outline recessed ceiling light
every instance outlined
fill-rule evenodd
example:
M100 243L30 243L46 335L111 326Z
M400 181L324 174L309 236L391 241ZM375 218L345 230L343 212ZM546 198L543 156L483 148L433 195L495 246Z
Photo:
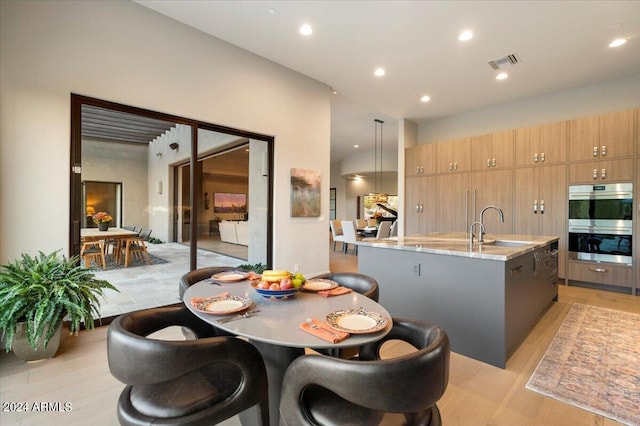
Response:
M623 38L619 38L614 40L609 44L609 47L613 47L611 48L618 47L624 45L627 41L627 40Z
M303 24L300 28L299 30L300 34L307 36L312 34L313 32L313 31L312 27L308 24Z
M472 31L466 30L461 33L460 34L458 38L459 41L467 41L473 38L474 35Z
M356 144L352 146L355 148L359 148L359 146L360 145Z
M384 69L382 68L378 68L374 71L374 75L380 77L385 75L386 73Z
M276 9L272 8L269 8L267 11L269 14L274 15L276 14Z
M425 103L430 101L431 100L430 96L426 95L425 95L420 98L421 103L422 102Z
M508 78L508 74L504 72L500 72L502 73L497 74L495 78L497 79L495 80L506 80L504 79Z

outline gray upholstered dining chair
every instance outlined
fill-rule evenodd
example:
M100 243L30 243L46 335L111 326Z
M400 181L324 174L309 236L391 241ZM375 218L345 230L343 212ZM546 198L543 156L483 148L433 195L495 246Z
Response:
M119 316L109 326L107 342L109 368L113 376L126 385L119 398L117 406L118 419L121 425L212 425L223 421L247 409L257 405L260 424L265 425L269 424L268 384L265 366L262 357L256 348L244 340L233 337L211 337L212 327L196 317L186 307L165 307L133 312ZM150 334L170 326L190 327L196 340L168 341L145 337Z
M377 232L376 235L376 239L387 238L389 237L390 233L391 226L391 222L387 221L382 221L378 226Z
M391 332L381 340L361 347L359 360L346 360L319 355L305 355L294 360L287 369L283 383L280 410L281 424L290 426L313 425L379 425L387 412L404 415L407 425L421 425L438 426L442 424L440 413L436 404L443 395L448 385L450 350L448 336L443 329L433 324L414 320L394 318ZM410 343L417 350L393 358L381 359L380 354L381 345L390 340L400 340Z

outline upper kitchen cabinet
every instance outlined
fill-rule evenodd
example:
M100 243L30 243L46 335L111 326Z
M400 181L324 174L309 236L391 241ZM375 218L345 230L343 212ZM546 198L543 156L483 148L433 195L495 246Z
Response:
M575 161L624 157L633 155L634 110L609 113L598 116L588 117L569 121L569 134L570 160Z
M472 166L473 170L482 170L498 168L507 168L512 167L513 163L514 141L514 130L509 130L471 138L472 162Z
M471 168L471 138L465 138L437 143L436 148L437 173L444 173L465 171L469 171Z
M435 218L434 229L439 232L468 232L472 210L473 197L469 190L469 173L448 173L436 175Z
M436 170L436 149L434 144L425 144L405 149L405 177L412 177L434 174Z
M633 182L633 158L629 159L607 160L592 161L588 162L574 163L570 164L569 171L569 179L570 183L617 182L623 181L626 182Z
M516 166L538 165L542 165L562 163L566 162L567 156L567 122L563 121L525 128L520 128L515 130L515 138Z

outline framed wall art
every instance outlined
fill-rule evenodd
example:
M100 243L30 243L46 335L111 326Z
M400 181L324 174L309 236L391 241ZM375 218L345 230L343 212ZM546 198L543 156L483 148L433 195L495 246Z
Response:
M292 168L291 171L291 217L319 217L321 213L321 173L311 170Z

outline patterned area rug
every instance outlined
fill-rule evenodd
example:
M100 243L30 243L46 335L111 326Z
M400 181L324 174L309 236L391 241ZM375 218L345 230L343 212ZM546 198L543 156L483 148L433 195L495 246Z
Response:
M124 267L124 262L119 263L115 262L113 256L106 256L106 270L120 269ZM142 266L151 266L145 261L141 261L135 257L133 255L127 268ZM152 265L163 264L168 262L166 260L154 255L150 253L149 254L152 261ZM91 265L91 269L102 270L101 266L92 261Z
M526 386L527 388L558 400L584 409L628 425L640 426L640 315L631 313L579 304L574 304L543 358L538 365Z

